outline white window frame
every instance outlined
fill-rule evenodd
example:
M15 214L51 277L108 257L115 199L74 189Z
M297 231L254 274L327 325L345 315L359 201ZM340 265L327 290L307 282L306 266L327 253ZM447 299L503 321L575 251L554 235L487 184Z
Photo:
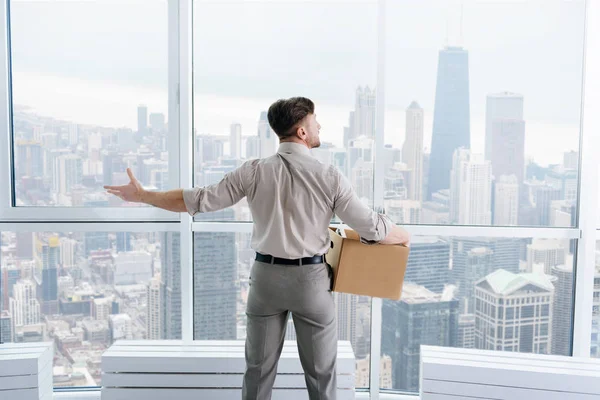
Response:
M13 165L12 102L11 61L10 56L10 0L0 1L0 132L0 181L3 187L0 193L0 221L29 221L33 220L58 221L113 221L117 222L126 221L179 221L179 215L168 211L147 207L53 207L25 206L15 207L12 200L14 196ZM179 57L170 57L173 51L173 46L177 46L178 37L177 33L178 19L169 18L168 27L169 36L168 65L168 105L170 122L176 120L178 114L172 112L177 109L179 101ZM176 125L169 123L168 145L169 155L169 186L174 188L179 181L179 167L178 156L180 147L179 132ZM169 9L177 7L179 2L175 0L167 0Z
M500 237L578 239L574 301L573 356L590 357L591 310L595 261L595 243L600 237L595 215L598 205L598 165L595 159L595 150L599 148L600 111L600 0L589 0L586 5L585 57L583 107L581 127L578 226L572 228L410 225L406 228L415 236L465 237ZM150 208L137 210L110 208L79 209L28 207L16 208L10 207L11 192L5 190L0 193L0 230L15 231L97 231L121 232L170 231L180 232L182 300L182 341L193 342L193 232L221 232L252 233L252 222L196 222L187 214L164 213ZM169 87L170 153L180 157L169 157L169 169L178 176L172 177L182 187L191 187L193 176L192 134L193 130L193 0L168 0L169 36ZM386 0L378 0L378 40L376 152L383 153L383 136L385 101L385 14ZM2 61L0 68L0 118L7 132L11 132L9 82L7 0L0 7L0 46ZM379 389L379 366L382 328L381 299L373 299L371 313L371 370L369 394L371 399L390 398L393 391ZM11 152L9 135L0 133L0 177L3 181L11 172ZM377 156L374 174L374 207L381 208L383 204L383 158ZM398 394L396 398L409 398Z

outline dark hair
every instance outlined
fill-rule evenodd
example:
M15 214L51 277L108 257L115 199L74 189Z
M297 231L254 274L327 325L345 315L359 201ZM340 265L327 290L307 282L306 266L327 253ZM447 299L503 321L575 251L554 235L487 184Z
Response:
M297 128L298 123L304 119L308 115L314 113L314 104L310 99L303 97L294 97L289 99L282 99L278 100L269 107L268 114L268 122L280 139L288 138L294 135Z

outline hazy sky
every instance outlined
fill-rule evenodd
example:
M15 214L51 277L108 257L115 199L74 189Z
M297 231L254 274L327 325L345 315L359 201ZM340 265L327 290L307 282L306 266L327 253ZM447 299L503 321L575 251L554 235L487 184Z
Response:
M484 119L486 94L507 90L524 94L526 121L547 124L567 124L575 128L579 121L582 72L584 0L493 1L419 0L395 0L387 2L386 59L386 101L388 109L400 111L415 99L429 114L433 111L438 51L447 44L462 44L469 52L471 111L473 119ZM325 104L349 110L353 107L355 86L376 83L377 57L377 1L200 1L195 3L194 19L195 83L197 93L209 96L263 99L266 108L272 99L294 95L305 95ZM94 1L12 1L13 66L15 71L106 82L167 91L167 1L98 0ZM577 147L575 132L568 140L568 149ZM463 9L462 40L459 25L461 4ZM16 78L15 91L20 89Z

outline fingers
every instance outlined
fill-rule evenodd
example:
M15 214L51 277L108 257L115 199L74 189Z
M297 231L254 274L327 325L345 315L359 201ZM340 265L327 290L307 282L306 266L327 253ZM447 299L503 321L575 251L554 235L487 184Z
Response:
M130 168L127 168L127 173L129 177L132 182L137 182L137 180L133 174L133 173Z
M109 190L111 189L107 190L107 192L114 195L119 197L121 196L121 192L118 190Z
M104 189L111 190L121 190L126 186L110 186L106 185L102 187L104 187Z

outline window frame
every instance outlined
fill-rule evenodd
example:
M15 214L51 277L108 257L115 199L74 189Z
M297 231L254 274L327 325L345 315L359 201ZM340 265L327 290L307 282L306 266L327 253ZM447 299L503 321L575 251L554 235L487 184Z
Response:
M58 221L112 221L116 222L127 221L179 221L179 216L175 213L149 207L124 208L120 207L65 207L15 206L14 201L15 182L14 177L14 149L13 120L11 43L10 0L0 2L0 112L1 130L9 133L0 135L0 181L8 183L8 190L0 190L0 221L28 221L35 220ZM169 120L176 120L178 116L179 94L179 76L180 58L171 56L177 51L179 22L174 11L178 9L178 0L166 0L168 4L169 13L168 22L168 100ZM178 156L181 146L178 125L170 123L167 141L169 157L169 188L175 188L180 181Z
M0 230L23 231L127 231L132 232L153 231L176 231L180 232L182 312L182 342L193 342L193 232L224 232L247 233L252 231L252 222L196 222L187 214L179 215L150 208L132 210L119 208L13 207L12 119L9 28L10 0L6 0L0 6L0 92L0 119L7 134L0 134L0 181L9 183L9 190L0 190ZM600 2L596 1L586 1L585 48L580 141L580 164L577 226L571 228L432 225L407 225L408 230L414 235L477 237L502 237L578 239L576 254L573 335L573 356L590 357L593 290L596 240L600 240L600 230L595 217L598 205L598 163L595 159L594 149L600 148L600 112ZM193 175L193 49L193 0L168 0L169 24L169 153L179 157L169 157L169 177L181 187L191 187ZM377 0L378 11L377 76L378 98L376 109L376 154L384 153L383 131L385 114L385 0ZM384 398L386 393L395 393L379 388L382 321L382 299L373 299L371 308L370 399ZM376 157L374 169L374 205L376 209L383 209L384 157ZM72 388L67 392L81 392L83 388Z

